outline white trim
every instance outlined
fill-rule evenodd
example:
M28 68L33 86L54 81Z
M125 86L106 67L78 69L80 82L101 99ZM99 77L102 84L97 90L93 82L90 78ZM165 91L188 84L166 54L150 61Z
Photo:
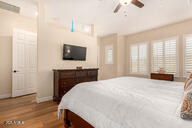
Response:
M6 93L8 94L4 94L0 95L0 99L10 98L11 97L11 93Z
M49 97L44 97L40 98L36 97L36 102L39 103L45 102L48 101L53 100L53 96L47 96Z

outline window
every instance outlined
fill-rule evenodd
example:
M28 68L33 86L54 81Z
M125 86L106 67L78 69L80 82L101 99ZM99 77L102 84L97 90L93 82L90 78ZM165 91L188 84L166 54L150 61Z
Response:
M156 42L152 44L152 72L157 72L161 66L162 68L163 66L163 42Z
M171 40L157 41L152 43L152 72L156 72L160 69L158 68L164 68L166 72L166 73L177 74L177 39L169 39Z
M189 72L192 72L192 35L190 36L185 36L184 39L184 73L185 77Z
M138 72L138 46L132 46L131 49L131 72L134 73Z
M111 45L109 45L105 47L105 63L108 64L113 64L113 46Z
M130 50L131 52L130 60L131 64L130 63L131 67L131 71L129 72L134 73L143 74L147 73L147 44L140 44L136 45L132 45Z

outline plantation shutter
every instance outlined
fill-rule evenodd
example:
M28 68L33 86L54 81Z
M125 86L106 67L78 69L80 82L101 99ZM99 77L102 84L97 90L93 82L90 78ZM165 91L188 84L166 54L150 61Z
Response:
M176 48L177 49L176 47L177 43L176 45L177 41L175 40L169 40L165 41L165 69L167 73L176 74L177 64L177 55L176 50L177 52Z
M141 45L139 45L139 66L138 64L139 68L139 72L142 73L146 73L147 71L147 45L145 44Z
M173 74L177 74L177 40L175 39L171 39L173 40L169 40L154 42L152 45L152 72L156 72L160 69L158 68L164 68L167 74L168 73Z
M185 37L185 75L186 75L190 72L192 72L192 36L187 36L189 37Z
M154 42L152 45L152 72L157 72L161 66L162 68L163 66L163 42Z
M133 73L142 74L147 73L147 44L137 44L139 45L135 45L131 46L131 58L130 56L131 60L131 73Z
M133 73L137 73L138 71L138 47L136 46L132 46L131 49L131 72Z

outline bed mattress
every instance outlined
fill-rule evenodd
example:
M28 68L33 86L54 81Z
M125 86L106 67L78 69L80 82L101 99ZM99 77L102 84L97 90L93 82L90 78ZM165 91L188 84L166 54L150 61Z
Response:
M61 113L63 109L67 109L73 112L78 115L85 120L90 124L96 128L172 128L192 128L192 122L184 120L180 118L180 111L183 95L184 83L178 82L174 82L154 80L141 78L129 77L122 77L113 79L94 82L88 82L79 84L73 88L63 97L61 102L58 108L58 116L60 117Z

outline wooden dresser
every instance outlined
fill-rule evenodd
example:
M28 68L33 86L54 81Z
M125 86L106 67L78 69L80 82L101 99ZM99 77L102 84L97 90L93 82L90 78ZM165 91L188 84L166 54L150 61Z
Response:
M162 80L170 81L174 81L174 75L172 74L165 74L155 73L151 73L151 79Z
M58 70L53 70L54 72L54 93L53 100L58 102L59 103L62 97L73 87L79 83L85 82L96 81L97 81L98 73L98 69L96 68L92 69L79 69L81 70L74 69Z

